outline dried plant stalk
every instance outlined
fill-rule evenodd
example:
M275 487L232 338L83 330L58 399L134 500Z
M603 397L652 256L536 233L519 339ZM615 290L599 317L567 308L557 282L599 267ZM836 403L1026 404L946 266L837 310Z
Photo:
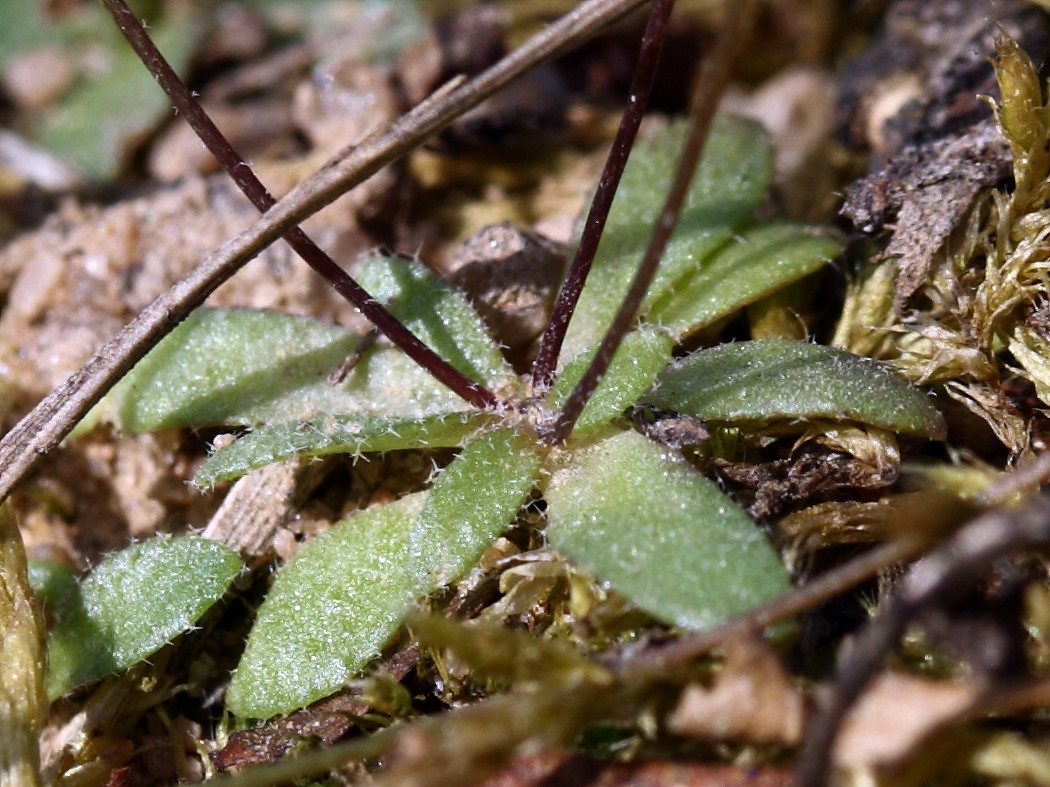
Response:
M32 594L28 583L26 558L11 503L7 502L0 509L0 784L20 787L40 784L38 739L46 718L48 704L43 683L45 653L42 627L33 607Z

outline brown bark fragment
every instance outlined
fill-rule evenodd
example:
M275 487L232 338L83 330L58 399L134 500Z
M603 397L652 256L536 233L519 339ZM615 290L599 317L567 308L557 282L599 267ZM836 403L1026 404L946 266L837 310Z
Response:
M894 303L898 313L927 279L935 256L951 233L968 212L979 191L1002 183L1011 173L1012 158L1007 144L994 121L988 119L971 127L964 133L904 149L883 168L853 183L847 191L847 200L840 212L864 232L876 232L892 224L892 234L883 256L899 258L899 273L895 284Z
M869 148L878 155L869 174L849 187L842 213L862 232L873 233L888 229L892 236L883 256L899 258L899 276L896 282L894 304L899 314L928 277L935 256L967 214L980 190L1002 184L1010 177L1012 160L1007 146L980 95L998 96L991 61L995 35L1003 29L1039 61L1050 43L1050 20L1041 10L1019 0L993 4L983 0L954 0L932 4L917 0L898 0L888 11L882 28L872 45L847 68L840 97L840 135L851 148Z

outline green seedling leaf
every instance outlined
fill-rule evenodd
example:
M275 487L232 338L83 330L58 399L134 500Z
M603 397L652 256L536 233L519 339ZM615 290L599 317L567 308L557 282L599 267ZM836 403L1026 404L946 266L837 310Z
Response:
M747 230L709 257L672 289L668 289L652 303L648 319L666 329L679 341L694 332L711 325L770 294L820 269L841 251L842 245L836 238L807 227L793 224L773 224Z
M641 312L646 314L650 305L731 238L752 215L772 179L772 150L762 128L754 122L722 115L716 121L682 215L671 239ZM653 222L662 204L678 159L686 128L685 122L676 123L638 145L632 154L621 181L590 275L601 284L584 289L566 337L564 355L568 359L598 343L623 299L650 237Z
M52 610L60 609L67 605L67 600L75 595L78 589L77 575L69 565L58 561L50 560L30 560L28 564L28 579L34 595L44 603L47 609Z
M299 709L338 690L378 653L417 598L419 583L407 574L409 532L427 497L421 493L356 513L305 545L293 561L280 571L258 614L243 656L231 680L226 702L230 711L241 718L267 718Z
M584 408L573 430L573 436L586 437L621 414L652 386L658 375L670 362L672 357L673 342L664 330L645 325L626 335L615 355L608 370ZM549 392L546 406L553 412L558 411L564 404L586 370L595 352L590 350L569 362Z
M822 345L784 340L761 340L723 345L692 354L664 370L656 387L643 398L644 402L709 421L732 424L763 424L775 421L821 419L855 421L893 431L943 439L945 431L944 419L925 394L894 375L887 367L875 361Z
M423 587L426 592L458 578L477 562L483 552L513 520L526 496L535 484L541 460L537 442L514 429L506 428L484 434L470 444L439 477L410 535L411 572L426 579Z
M360 283L374 297L382 302L424 342L453 366L470 378L492 388L516 381L516 377L480 318L461 291L439 278L417 261L398 258L371 257L360 273Z
M211 455L194 477L193 483L200 488L208 488L269 464L290 459L338 454L358 455L368 452L383 452L402 449L443 448L460 446L479 429L494 422L496 418L494 414L477 411L465 411L419 418L400 418L362 414L339 416L318 416L308 420L270 424L260 427Z
M47 693L53 700L75 687L126 669L142 660L192 625L223 595L243 566L235 553L219 543L199 537L157 538L133 545L107 559L79 583L78 592L67 597L63 605L53 611L58 620L48 638L49 671L47 681Z
M107 396L79 428L81 432L103 420L131 433L189 426L240 425L307 420L315 416L363 413L403 418L417 418L464 409L464 402L395 348L383 345L367 350L342 384L331 384L326 379L359 345L361 338L315 320L263 310L199 309L158 344ZM516 379L465 297L414 262L373 258L367 265L364 278L382 294L394 298L392 310L424 341L470 377L492 387L507 387Z
M296 710L338 690L376 655L417 600L466 572L513 519L535 479L540 461L532 441L509 428L478 437L439 477L433 489L353 515L308 544L278 576L260 611L227 695L227 707L240 717L266 718Z
M548 543L580 564L657 618L680 627L706 628L788 590L788 577L771 545L745 512L676 453L668 453L636 432L624 432L573 453L571 460L554 473L545 495L549 508Z
M141 432L186 426L254 424L270 420L308 418L329 408L346 413L360 395L373 406L395 392L368 386L332 386L324 380L329 371L338 368L359 343L361 338L312 319L262 310L230 309L198 309L154 348L102 401L86 421L105 420L128 432Z

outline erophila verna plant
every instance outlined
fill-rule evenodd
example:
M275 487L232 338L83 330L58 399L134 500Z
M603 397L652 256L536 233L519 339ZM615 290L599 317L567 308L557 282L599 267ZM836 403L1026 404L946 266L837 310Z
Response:
M298 710L346 687L376 659L420 603L461 579L524 512L542 510L542 537L548 547L664 625L678 629L706 629L789 590L790 576L760 525L697 467L729 446L789 435L844 447L873 444L888 457L898 456L897 434L943 439L945 422L928 397L877 362L815 343L771 338L707 346L730 319L820 270L841 251L840 239L827 230L755 215L771 185L773 152L765 133L753 121L713 113L731 43L721 42L690 121L674 121L640 139L618 179L645 103L626 115L608 172L594 198L612 202L606 218L585 215L577 222L577 259L529 380L517 376L467 297L417 260L371 252L352 263L353 281L330 261L314 264L389 337L375 342L316 320L263 310L197 309L153 348L80 423L81 434L104 422L125 433L221 426L240 431L215 449L193 480L204 491L278 462L428 449L453 449L456 455L422 489L354 513L305 545L288 565L278 568L226 692L225 707L237 720L266 719ZM198 536L146 541L113 556L76 583L59 579L45 593L59 614L48 640L47 694L52 698L144 660L220 600L243 567L233 551ZM644 99L672 3L658 0L653 10L634 90ZM704 426L688 438L658 442L641 425L671 416ZM275 203L247 167L238 168L238 183L263 211ZM120 0L104 0L141 48L150 44ZM167 91L185 91L152 55L146 58ZM324 256L298 229L286 236L304 256ZM353 355L357 359L341 382L329 382L329 373ZM663 239L651 229L666 215L676 219ZM218 157L235 168L241 160L227 145ZM694 178L688 152L697 155L704 151Z
M277 461L323 455L449 447L462 449L428 489L352 516L309 544L278 576L263 606L227 695L227 705L237 717L264 718L298 709L341 688L374 658L418 600L464 575L515 517L532 492L539 491L547 505L546 540L666 624L701 629L785 591L789 581L774 551L745 513L678 453L638 435L625 413L635 406L659 407L732 429L748 423L838 421L882 430L938 436L940 417L924 396L869 361L816 345L774 340L725 346L672 361L674 347L761 298L817 270L839 251L838 241L826 233L790 223L756 222L752 217L770 182L772 150L756 125L724 116L716 123L679 221L643 302L640 319L623 341L567 439L551 445L544 430L570 397L628 289L652 222L652 209L667 191L687 129L677 123L642 143L625 171L592 267L598 284L583 290L563 345L564 363L548 392L532 401L465 297L414 260L372 255L358 262L358 282L421 340L470 380L501 396L495 407L471 407L392 346L367 348L344 382L333 386L325 376L355 350L362 339L316 321L271 312L199 310L158 345L105 399L92 416L130 432L186 426L248 426L252 431L214 453L194 479L204 489ZM64 676L51 670L52 696L102 672ZM67 660L82 667L88 662L71 653ZM196 584L192 570L179 583Z

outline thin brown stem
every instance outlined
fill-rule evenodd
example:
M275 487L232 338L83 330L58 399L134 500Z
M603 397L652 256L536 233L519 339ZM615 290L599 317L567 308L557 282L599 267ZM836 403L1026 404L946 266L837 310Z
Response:
M64 383L49 394L0 441L0 499L6 498L14 487L45 454L57 446L92 407L152 347L234 273L282 235L390 163L402 157L464 113L530 69L559 54L643 4L647 0L588 0L549 26L480 75L449 92L442 99L411 110L386 131L338 153L326 166L292 190L246 230L226 243L179 282L156 299Z
M261 213L270 209L276 201L244 158L240 156L158 49L138 19L123 0L102 0L132 48L191 127L237 186ZM298 255L368 319L387 338L439 381L476 408L492 408L498 404L497 397L482 385L469 379L426 345L339 266L299 227L292 227L283 237Z
M871 578L887 566L906 561L920 554L924 543L918 540L898 540L883 544L824 574L807 584L728 620L708 630L685 636L654 651L645 651L620 661L619 668L649 672L660 672L682 667L720 646L733 636L742 632L759 631L818 607L844 592Z
M713 52L704 62L692 103L688 133L667 197L655 225L643 258L621 305L590 364L553 424L548 438L553 444L562 442L569 436L576 421L611 361L624 336L633 323L683 208L717 108L728 81L733 53L749 23L754 4L753 0L744 0L729 10L726 25Z
M561 288L546 329L542 337L532 373L532 394L539 397L550 387L569 323L589 274L614 199L642 120L646 112L675 0L656 0L653 5L642 40L626 106L587 215L573 262Z
M931 541L955 530L974 516L972 504L953 495L932 493L922 502L913 506L906 518L897 523L906 535L877 546L780 596L740 614L708 630L684 635L672 643L618 659L622 666L660 671L682 667L723 643L730 635L745 631L760 630L818 607L873 577L884 568L913 560L930 549ZM1013 476L1024 474L1031 480L1031 470L1038 470L1037 460L1026 465L1031 469L1004 475L984 492L991 499L997 499L1002 492L1017 484Z
M1050 543L1050 499L1041 495L1022 508L992 510L973 520L912 568L899 585L897 591L880 614L854 642L831 691L811 719L797 764L798 784L802 787L818 787L826 782L833 746L846 713L867 686L908 625L921 610L944 605L964 591L996 561L1008 555Z

